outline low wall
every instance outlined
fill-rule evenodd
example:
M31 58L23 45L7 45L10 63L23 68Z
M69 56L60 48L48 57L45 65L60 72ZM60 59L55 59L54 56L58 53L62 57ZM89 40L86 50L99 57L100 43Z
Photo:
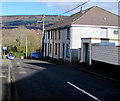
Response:
M94 60L107 63L115 65L120 65L120 47L112 46L92 46L92 60Z

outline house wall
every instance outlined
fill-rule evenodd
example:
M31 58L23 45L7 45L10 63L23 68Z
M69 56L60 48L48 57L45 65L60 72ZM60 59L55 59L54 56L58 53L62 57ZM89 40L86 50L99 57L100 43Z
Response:
M120 52L120 47L112 46L92 46L92 60L94 60L107 63L116 65L120 65L120 58L119 60Z
M50 34L49 32L50 36L49 34L50 38L48 40L48 31L45 32L45 36L44 43L46 43L46 44L47 49L46 47L47 52L46 50L46 56L56 59L62 59L63 58L62 54L63 56L63 42L64 44L64 60L70 61L70 57L66 57L66 45L68 44L70 47L70 39L67 39L67 28L63 28L61 29L57 29L53 30L50 30ZM55 44L57 44L57 54L55 54L56 47ZM58 37L59 30L60 30L60 39L58 38L59 36ZM51 40L51 35L52 34L53 34L53 38ZM51 54L50 51L50 43L51 45ZM55 33L57 37L55 39ZM60 49L58 48L59 46L60 43ZM45 51L44 49L44 53L45 55Z
M46 37L47 33L46 35L47 31L45 31L44 38L43 42L44 40L43 45L44 46L43 53L43 57L45 57L45 49L47 41L47 35Z
M80 49L79 54L82 53L80 54L82 55L78 55L78 60L79 58L80 62L85 62L84 59L85 61L85 56L84 55L86 51L85 52L85 48L84 44L88 43L89 45L89 64L91 64L91 54L92 56L91 51L91 47L93 43L101 43L101 39L99 38L82 38L81 41L81 51Z
M116 48L118 48L118 65L120 65L120 46Z
M56 33L54 30L54 57L53 58L57 59L61 58L61 40L58 39L58 29L56 29ZM57 54L55 54L55 48L56 50L55 45L56 43L57 45ZM59 49L59 43L60 45L60 50ZM56 40L55 37L55 33L56 35ZM59 50L60 52L59 54Z
M76 51L72 52L74 51L71 52L72 56L72 58L74 58L78 57L79 60L81 56L79 56L77 55L81 53L81 48L80 50L81 46L81 38L90 38L88 37L97 38L102 38L101 34L101 30L103 30L100 28L107 28L107 27L103 26L104 27L98 26L81 26L83 25L79 26L75 26L73 25L71 29L72 29L71 36L71 49L74 50L79 50L77 51ZM117 42L118 38L118 34L113 34L113 31L117 29L113 28L110 27L109 29L109 25L107 30L107 34L105 38L110 38L110 42L115 42L116 45L118 45L118 40ZM92 41L96 41L94 43L97 41L95 40Z
M80 59L80 57L82 56L78 56L78 54L80 55L81 53L81 38L90 38L88 37L97 38L101 38L101 26L90 26L78 25L80 26L76 25L71 25L70 30L70 39L67 39L67 28L62 28L60 29L61 33L61 37L59 41L58 38L58 28L57 31L57 40L53 39L51 39L51 30L50 33L50 38L48 41L48 33L46 30L45 35L44 43L46 43L47 47L46 45L47 53L46 52L47 56L52 57L56 59L60 59L59 58L63 59L63 42L64 44L64 60L71 61L75 59ZM117 29L113 28L109 27L111 28L108 28L107 38L110 38L110 42L115 42L116 44L117 46L118 44L118 34L113 34L113 31ZM55 55L55 43L58 43L56 44L60 43L60 56L57 55L59 54ZM69 53L70 51L70 57L68 57L70 58L66 57L66 45L69 44L69 49L70 47ZM48 42L49 44L49 45L51 44L51 53L48 52L49 49L47 48L50 48L50 46L48 46ZM54 33L54 38L55 36L55 31ZM93 42L94 43L97 41ZM58 54L58 49L57 52ZM79 52L78 50L79 48Z
M62 39L61 44L63 45L64 42L64 61L67 60L65 61L70 61L70 57L66 57L66 45L68 44L70 47L70 39L67 39L67 28L64 28L64 30L63 28L61 33ZM61 59L63 55L63 47L61 47ZM71 30L71 29L70 28L70 30ZM70 34L71 34L71 33L70 32ZM70 50L69 51L70 53Z
M84 27L80 26L82 27L76 26L74 27L73 25L72 30L72 41L71 48L76 49L81 48L81 38L90 38L88 37L97 38L101 38L101 27ZM108 38L112 40L113 39L118 39L118 34L113 34L113 31L118 29L112 28L108 28L108 34L106 38ZM117 45L118 45L116 41L115 40L116 44Z
M118 38L120 40L119 36L118 35L120 34L115 34L114 31L118 31L119 30L115 28L109 28L108 33L108 38L111 40L108 42L112 42L116 43L116 45L117 47L119 43ZM120 32L118 32L118 33L119 33Z

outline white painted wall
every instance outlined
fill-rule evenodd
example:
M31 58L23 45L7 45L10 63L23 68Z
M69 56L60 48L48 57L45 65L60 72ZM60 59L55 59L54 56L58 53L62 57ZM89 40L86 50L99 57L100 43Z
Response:
M101 38L101 28L99 27L81 27L77 26L79 27L76 26L74 27L72 27L72 36L71 34L72 40L71 39L72 44L71 42L71 48L76 49L81 48L81 38L91 38L89 37L96 38ZM113 39L118 39L118 35L113 34L113 31L116 29L112 28L108 28L108 38ZM115 41L113 41L113 42L117 42ZM112 43L112 39L111 41ZM117 43L116 44L117 46Z
M71 45L71 48L76 49L81 48L81 38L87 38L91 37L100 38L100 28L96 28L82 27L72 27L72 36L71 36L72 38L71 43L72 41Z
M85 55L84 57L85 51L84 47L85 49L84 45L85 43L89 43L89 49L90 47L89 52L89 57L90 55L89 62L90 66L91 64L92 51L91 53L92 48L91 50L92 47L91 47L93 43L101 43L101 40L98 38L82 38L81 41L81 51L78 51L80 55L81 53L81 56L78 56L78 60L79 58L80 62L86 62L84 61L85 59ZM81 60L80 61L80 59L81 59Z
M81 48L81 38L91 38L89 37L96 38L101 38L101 27L104 27L102 26L93 26L87 25L89 26L81 25L77 26L73 25L71 25L72 27L70 29L70 40L67 40L67 28L65 28L61 29L61 40L55 40L54 43L60 43L60 58L62 58L63 53L62 49L63 51L63 43L65 43L64 52L64 59L70 61L72 60L72 58L80 57L79 55L78 57L78 52L80 51L75 51L79 49L77 48ZM113 32L115 29L111 27L109 28L108 29L108 38L112 39L109 41L111 42L115 42L116 44L117 46L118 44L119 43L115 40L111 40L114 39L118 39L118 35L113 34ZM46 34L45 36L44 43L47 43L47 46L49 42L52 45L52 50L50 51L54 52L55 46L54 44L54 48L53 47L53 40L51 40L51 36L49 41L48 39L47 32L44 34ZM67 58L66 55L66 44L69 44L70 46L70 58ZM57 54L55 57L54 53L52 53L50 54L49 52L49 57L52 57L58 59L58 58ZM94 43L97 41L93 40L94 41L96 41L92 43ZM47 54L48 56L48 53Z
M69 44L70 46L70 40L67 39L67 28L63 28L65 29L62 29L61 35L62 33L62 39L61 43L63 44L64 43L65 44L64 49L64 59L68 61L70 61L70 58L67 58L66 55L66 44ZM62 54L63 50L62 52L63 48L61 45L61 59L63 54L63 52ZM70 28L70 30L71 30L71 29ZM70 32L70 34L71 34L71 33Z

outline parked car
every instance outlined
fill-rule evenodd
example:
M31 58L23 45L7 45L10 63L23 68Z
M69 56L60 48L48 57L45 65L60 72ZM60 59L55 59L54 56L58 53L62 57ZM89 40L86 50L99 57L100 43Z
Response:
M39 52L33 52L30 54L30 58L32 58L37 59L42 57L41 53Z
M9 56L8 54L8 59L15 59L15 56L10 54Z

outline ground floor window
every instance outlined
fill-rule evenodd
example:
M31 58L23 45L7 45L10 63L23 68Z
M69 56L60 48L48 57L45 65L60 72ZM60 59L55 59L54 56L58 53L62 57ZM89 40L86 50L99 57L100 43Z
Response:
M57 55L57 43L55 43L55 55Z
M69 44L66 44L66 57L68 57L69 59L70 53L69 48Z
M50 45L50 54L51 52L51 43Z
M58 56L60 59L60 43L58 43Z

